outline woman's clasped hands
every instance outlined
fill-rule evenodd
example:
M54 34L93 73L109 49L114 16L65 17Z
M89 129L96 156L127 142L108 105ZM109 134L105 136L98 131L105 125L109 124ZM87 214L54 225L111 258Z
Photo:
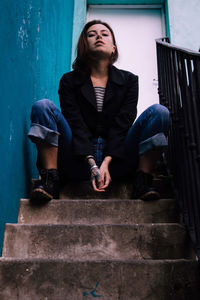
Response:
M108 157L105 157L100 167L100 169L96 164L94 159L92 156L88 156L88 162L90 166L91 178L92 188L93 186L94 191L99 192L105 192L111 181L111 178L109 170L109 163L111 162L112 158L107 156Z

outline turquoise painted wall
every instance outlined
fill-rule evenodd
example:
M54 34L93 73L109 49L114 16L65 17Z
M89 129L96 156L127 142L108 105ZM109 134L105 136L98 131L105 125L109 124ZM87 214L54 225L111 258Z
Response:
M199 32L200 26L200 0L168 0L169 15L169 19L171 38L171 42L176 45L182 47L189 48L189 49L198 51L200 47L200 36Z
M0 47L1 51L0 60L1 69L0 74L1 90L0 99L1 103L0 116L0 164L1 168L0 177L0 247L1 250L4 227L5 222L17 222L19 198L27 197L31 177L37 175L35 164L36 153L35 149L26 137L30 126L30 114L32 103L37 100L46 97L51 99L58 105L58 97L57 93L59 80L63 73L70 70L73 13L73 0L68 1L64 0L20 0L16 1L10 0L0 0L0 7L1 14L0 23Z

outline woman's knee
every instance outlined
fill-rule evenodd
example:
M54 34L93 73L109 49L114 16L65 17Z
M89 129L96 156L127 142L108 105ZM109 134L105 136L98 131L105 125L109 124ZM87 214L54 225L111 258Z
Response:
M45 111L52 105L52 101L51 101L48 99L41 99L43 100L39 100L34 103L32 107L32 112L36 112Z
M37 101L33 104L31 114L31 119L33 123L35 121L33 120L40 118L42 116L47 114L48 115L50 113L52 105L54 105L53 102L48 99L42 99Z
M158 115L162 115L166 117L167 118L169 118L169 112L168 108L160 104L152 104L154 105L150 106L150 108L153 112L154 113Z
M160 124L160 128L165 132L167 131L169 127L170 115L168 108L160 104L155 104L150 107L153 115L154 120L155 118L156 123L159 122Z
M152 116L156 118L156 119L160 119L160 120L165 122L169 122L170 116L170 114L168 108L160 104L153 104L153 105L148 108L152 111L151 112Z

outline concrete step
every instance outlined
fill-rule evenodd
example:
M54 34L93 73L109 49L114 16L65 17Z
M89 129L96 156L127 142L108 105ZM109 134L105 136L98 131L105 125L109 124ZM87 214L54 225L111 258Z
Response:
M89 199L107 199L111 198L126 199L130 199L132 194L133 179L130 179L122 181L112 181L109 186L106 192L100 193L94 192L92 187L89 181L80 181L82 182L72 181L68 182L62 189L60 195L60 199L76 199L80 198ZM171 178L164 176L160 177L154 178L153 185L160 193L162 198L173 198L173 194L171 182Z
M199 300L200 291L199 272L198 262L189 260L161 260L155 261L149 260L109 261L69 261L62 259L51 260L43 259L20 260L0 258L0 299L3 300L67 300L75 300L99 298L105 300L143 300Z
M123 224L146 223L174 223L179 222L180 217L178 212L177 203L174 199L166 199L155 201L130 200L126 199L122 200L118 199L90 199L82 200L84 199L68 200L53 200L42 206L35 206L31 205L28 199L21 199L18 217L18 223L25 224L25 223L34 224L109 224Z
M184 227L181 224L146 224L124 225L34 225L12 224L7 224L5 228L4 244L3 249L3 257L29 258L33 257L56 258L79 259L91 260L102 259L166 259L189 258L191 257L190 249Z

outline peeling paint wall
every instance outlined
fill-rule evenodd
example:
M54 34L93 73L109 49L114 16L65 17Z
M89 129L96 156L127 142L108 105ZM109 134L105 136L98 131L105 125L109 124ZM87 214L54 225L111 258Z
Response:
M200 0L168 0L169 19L171 39L172 43L178 46L188 48L192 50L198 51L200 47L200 36L199 32L200 26Z
M35 149L26 137L30 126L30 113L33 102L44 97L52 99L58 105L58 95L57 93L59 80L63 73L70 70L73 13L74 0L20 0L16 1L8 0L0 0L0 7L1 14L0 23L0 80L1 84L0 95L1 106L0 113L0 165L1 169L0 176L0 250L4 227L4 222L16 222L18 211L18 205L20 197L27 197L29 188L30 178L37 174L35 166L36 153Z

